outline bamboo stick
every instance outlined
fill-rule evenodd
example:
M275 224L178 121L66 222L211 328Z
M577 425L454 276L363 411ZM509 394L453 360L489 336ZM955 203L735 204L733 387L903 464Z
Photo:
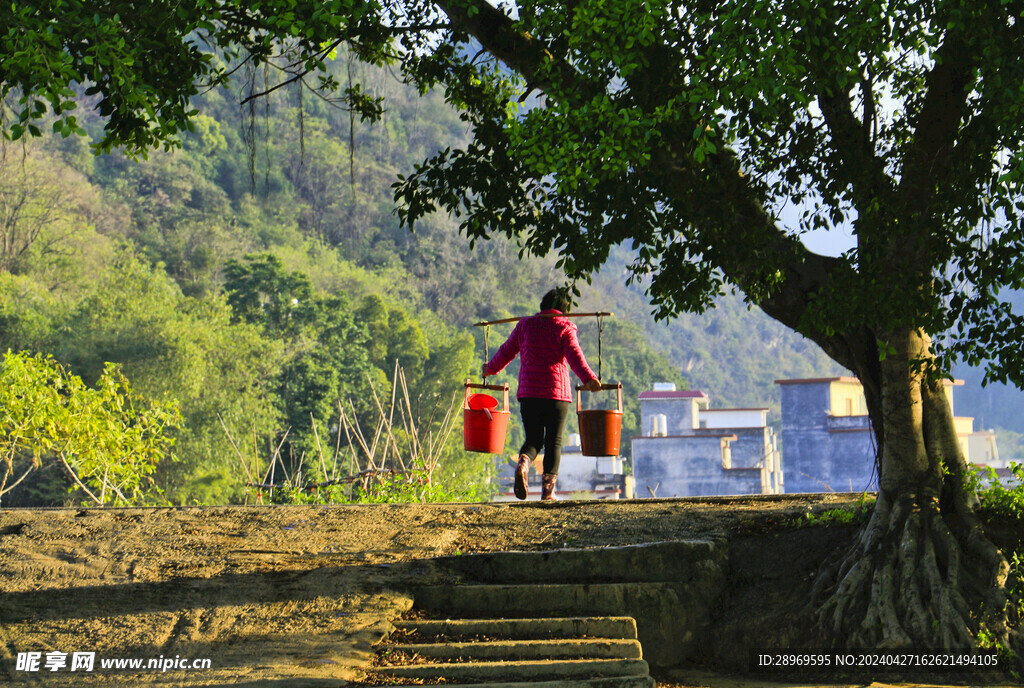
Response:
M614 315L610 312L571 313L540 313L528 316L521 316L491 321L473 323L476 327L515 322L530 317L560 317L573 318L596 317L609 317Z
M388 475L407 475L412 473L407 471L397 471L389 469L375 471L369 470L335 479L312 484L298 489L304 489L311 490L328 486L358 481L368 476L373 476L381 474ZM279 488L282 486L268 483L246 483L245 487L251 487L267 489Z
M312 412L310 414L312 427L316 441L318 452L320 465L323 475L324 480L329 479L324 458L324 455L320 440L318 431L316 427L316 420Z

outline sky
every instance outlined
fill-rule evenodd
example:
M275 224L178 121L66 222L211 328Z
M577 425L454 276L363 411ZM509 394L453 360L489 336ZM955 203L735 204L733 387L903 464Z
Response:
M807 233L801 236L801 240L807 248L819 254L831 256L838 256L855 246L855 239L851 231L847 228L839 228L832 230L818 230Z

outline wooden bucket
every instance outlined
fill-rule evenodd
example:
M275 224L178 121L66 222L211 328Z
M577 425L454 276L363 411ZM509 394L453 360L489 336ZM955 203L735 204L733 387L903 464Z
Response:
M620 451L622 420L622 383L602 384L601 390L615 389L617 393L617 409L607 409L582 410L581 394L585 387L577 387L577 411L582 453L585 456L597 457L604 456L618 456Z

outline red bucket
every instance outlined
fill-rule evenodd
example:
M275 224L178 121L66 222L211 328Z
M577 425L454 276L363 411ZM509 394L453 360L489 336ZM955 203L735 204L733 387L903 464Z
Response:
M504 452L507 428L510 415L509 408L509 385L485 385L473 384L467 379L463 406L464 422L464 448L468 451L495 454L500 454ZM498 400L488 394L470 393L470 389L482 389L503 391L503 410L497 410Z
M591 457L610 456L618 456L620 452L622 419L622 387L621 382L613 385L602 385L602 390L617 389L617 409L613 410L609 409L582 410L580 397L583 387L577 387L577 409L582 455Z

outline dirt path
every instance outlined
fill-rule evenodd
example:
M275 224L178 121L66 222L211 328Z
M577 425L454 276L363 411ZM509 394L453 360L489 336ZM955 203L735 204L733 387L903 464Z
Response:
M853 497L816 495L777 499L657 500L561 503L235 507L216 508L0 510L0 684L59 686L337 686L358 678L376 642L388 631L390 622L411 605L395 563L443 554L633 544L692 537L769 534L790 526L808 512L819 512L851 501ZM151 659L178 663L165 671L102 668L102 660ZM39 651L39 671L18 670L18 654ZM76 652L95 653L93 671L70 668ZM180 668L182 660L210 659L210 668ZM58 659L65 652L67 665L47 671L45 661Z

